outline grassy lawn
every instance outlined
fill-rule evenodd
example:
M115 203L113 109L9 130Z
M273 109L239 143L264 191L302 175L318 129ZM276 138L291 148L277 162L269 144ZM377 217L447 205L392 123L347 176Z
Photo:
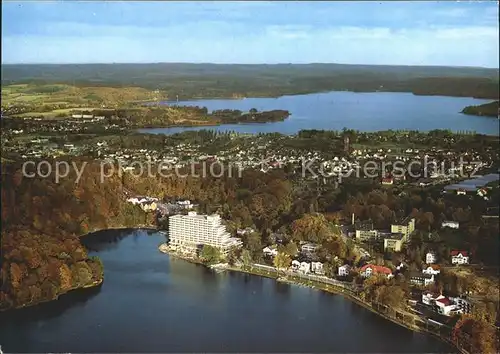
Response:
M98 109L100 108L94 107L69 107L71 108L58 109L48 112L35 112L37 111L30 112L14 115L11 116L21 118L35 116L41 116L45 118L62 118L56 115L63 114L71 115L71 112L75 110L81 111Z
M86 104L100 106L101 104L112 105L121 105L136 101L143 101L161 99L165 99L164 95L139 87L81 87L66 85L55 84L49 85L38 85L34 84L28 85L24 84L22 85L11 85L2 87L2 101L3 105L10 104L28 104L32 105L45 104L57 105L66 104ZM33 112L36 112L36 107L34 107Z

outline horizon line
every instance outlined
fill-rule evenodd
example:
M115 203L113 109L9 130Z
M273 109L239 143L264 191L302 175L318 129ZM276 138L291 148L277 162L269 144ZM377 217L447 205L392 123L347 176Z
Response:
M25 66L34 65L76 65L148 65L171 64L205 65L228 65L226 66L235 65L260 66L267 65L267 66L290 65L334 65L357 66L363 66L408 67L431 67L462 68L479 69L500 70L500 67L473 66L441 65L429 65L407 64L351 64L347 63L325 62L294 63L288 63L284 62L280 63L226 63L204 62L85 62L74 62L60 63L40 62L38 63L1 63L1 66L8 65L27 65Z

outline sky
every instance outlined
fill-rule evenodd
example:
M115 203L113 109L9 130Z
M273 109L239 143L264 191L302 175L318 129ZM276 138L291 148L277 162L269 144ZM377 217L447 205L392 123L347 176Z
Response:
M2 63L146 63L169 62L216 63L333 63L356 64L468 66L499 68L499 32L498 1L386 2L373 1L351 2L225 2L124 2L30 1L18 2L2 0Z

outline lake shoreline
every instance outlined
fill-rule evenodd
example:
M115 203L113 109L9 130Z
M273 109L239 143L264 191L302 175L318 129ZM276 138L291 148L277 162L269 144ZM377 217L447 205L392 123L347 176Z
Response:
M467 97L455 97L434 95L426 96L400 92L368 92L326 91L320 93L289 95L272 98L251 97L244 99L211 99L176 102L175 105L189 107L205 107L208 112L224 110L235 110L246 112L253 108L262 112L277 110L284 110L290 112L290 117L283 120L271 120L264 122L251 121L239 122L221 122L205 121L193 122L180 120L176 122L156 122L154 126L129 127L140 133L169 135L189 131L210 130L223 133L230 132L254 134L275 132L287 135L297 134L300 130L341 130L345 128L363 132L369 132L393 130L401 130L425 132L452 128L454 132L468 131L486 135L498 136L498 128L490 118L475 119L463 113L464 107L472 105L478 105L489 102L489 99L479 99ZM169 100L162 104L169 105Z
M66 315L71 312L72 313L82 320L85 326L85 321L92 320L92 324L99 323L98 327L100 327L106 317L100 317L99 311L107 311L108 307L100 300L95 299L107 299L103 302L110 301L115 305L121 301L129 301L130 299L125 296L124 299L117 299L115 298L117 294L121 294L123 290L121 286L123 284L119 281L115 282L122 277L129 280L124 283L128 286L133 286L134 280L128 277L127 273L123 273L116 278L114 278L115 275L113 271L116 270L116 267L110 267L110 269L106 269L103 271L110 271L113 275L113 280L110 276L108 280L108 286L104 287L94 287L91 289L87 289L80 291L72 291L59 297L58 301L49 301L38 306L31 306L28 308L22 308L15 311L7 311L6 313L2 312L0 315L8 319L12 324L5 323L7 331L16 331L16 327L25 322L30 323L34 323L32 319L41 323L43 323L38 321L46 321L46 330L54 326L58 327L59 323L57 319L52 319L52 317L58 318L64 313L66 314L62 318L68 319ZM158 256L154 256L155 248L159 249L159 245L165 243L164 238L159 234L165 234L161 230L152 234L141 231L141 235L148 236L141 239L148 245L145 250L137 256L147 259L153 258L157 260L154 263L148 264L144 270L145 271L153 269L155 273L149 280L144 283L151 285L161 283L160 287L157 289L164 289L169 288L170 282L166 279L162 280L157 277L158 273L155 272L162 269L161 273L163 274L168 273L176 269L183 270L179 275L185 276L189 273L184 273L189 270L187 269L193 267L188 265L189 263L202 265L200 261L185 259L182 257L171 254L171 261L177 258L182 258L177 262L173 262L170 270L164 270L166 264L168 269L169 260L160 261L163 255L161 255L157 249ZM53 347L48 347L44 350L51 352L64 351L76 344L70 341L62 343L60 339L56 336L47 340L47 336L43 334L43 328L41 332L38 328L33 328L30 330L32 334L39 343L38 344L47 342ZM100 249L99 244L103 243L104 249L106 251L108 248L109 239L116 243L121 242L122 238L127 236L120 233L114 235L109 235L103 234L103 239L101 242L99 237L95 238L97 248L94 251L93 257L97 256L101 259L101 255L98 254ZM27 352L32 351L32 345L30 346L19 343L16 337L2 342L8 345L10 340L12 348L24 348L23 350ZM124 244L128 245L125 255L130 255L136 254L137 250L135 232L132 239L129 236L129 241ZM429 336L424 340L431 340L434 346L433 348L437 348L441 346L439 343L447 344L445 352L455 352L455 349L447 343L441 340L436 341L436 336ZM325 289L309 284L304 284L295 281L291 284L303 287L310 287L316 290L323 290L324 292L328 292L339 295L349 295L334 291L334 289ZM233 269L227 269L230 271L245 273L249 275L258 275L264 278L265 274L259 274L249 269L243 269L236 267ZM412 340L419 348L422 344L425 347L430 348L429 345L420 343L422 338L413 336L412 332L407 332L408 338L413 338ZM82 316L81 312L84 307L88 308L85 313L92 313L92 308L97 308L98 315L89 315L89 317L80 318ZM70 326L68 322L67 327L58 328L58 334L66 335L72 331L72 329L64 329ZM120 306L110 306L110 316L114 316L113 311L118 310L121 314ZM258 278L248 277L239 278L241 282L245 278L245 282L253 280L259 282ZM128 258L119 257L126 265L124 269L129 271ZM206 269L206 265L203 267L197 267L197 273L203 274L207 272L202 269ZM377 321L378 316L373 316L366 312L363 316L373 317L369 321ZM144 230L144 228L132 228L128 227L120 230ZM144 293L141 297L148 298L147 292L140 290L138 291ZM280 279L276 279L276 276L268 276L267 277L276 281L281 281ZM161 301L162 296L164 296L164 291L159 292L160 297L159 301ZM229 282L230 277L220 277L219 280L225 279ZM102 258L106 259L107 251L102 254ZM208 276L207 281L213 278L213 275L204 275ZM366 309L372 312L379 313L368 307ZM179 313L175 312L174 315L182 315L182 309ZM335 301L337 302L343 302L343 297ZM155 267L149 268L154 264L160 266L160 268ZM182 345L182 340L177 342L177 346ZM140 279L148 276L147 273L142 275ZM271 287L274 282L270 282L266 285ZM111 255L110 260L114 261L115 257ZM342 305L342 307L346 306L350 307L349 303ZM53 346L59 346L59 349L48 349L51 348L58 348ZM202 284L200 290L203 291L204 287ZM10 338L7 332L6 334L6 338ZM215 288L210 287L211 290L215 291ZM359 304L360 306L364 307L367 305ZM93 297L93 302L88 300ZM350 300L354 301L356 300L346 297ZM403 342L398 345L405 345ZM431 352L432 348L426 351ZM150 305L150 310L154 311ZM393 327L393 331L398 329ZM280 343L274 343L274 345L278 345ZM109 343L109 345L114 345L116 344ZM113 231L118 229L109 229ZM370 348L373 348L370 346L364 346ZM186 285L190 286L191 282ZM214 292L212 295L217 296ZM95 296L99 294L99 298ZM180 303L184 303L183 299ZM132 310L133 314L136 310ZM71 323L75 323L73 319ZM153 255L150 254L152 250ZM91 350L87 348L84 350ZM428 334L424 333L422 334L426 335ZM196 299L194 298L189 301Z
M37 306L46 304L58 301L62 297L68 294L73 293L80 291L84 291L87 289L93 289L99 287L103 284L104 280L104 275L103 278L82 286L73 287L63 292L57 294L54 298L50 299L46 299L34 302L6 308L0 309L0 313L5 314L15 311L33 308Z
M271 272L257 271L252 269L228 265L220 268L221 270L252 275L266 278L291 285L299 286L303 286L335 295L340 295L352 302L389 321L405 328L413 332L429 334L442 341L455 347L459 353L466 354L470 354L460 348L454 343L444 338L432 331L421 328L416 326L412 326L396 318L389 317L373 308L370 304L365 302L361 299L354 296L348 292L337 289L335 286L321 286L319 282L308 281L310 282L290 279L286 276L282 277L271 275ZM192 257L188 257L173 251L165 251L161 250L160 252L193 264L202 265L210 269L215 270L219 268L208 265L197 259Z
M277 99L282 97L291 96L308 95L335 92L345 92L365 94L368 93L407 93L415 96L436 97L434 96L443 97L464 98L468 98L486 100L493 100L498 98L495 96L488 97L484 96L474 96L454 95L432 94L433 93L426 94L410 91L368 90L364 91L356 90L349 90L318 90L302 92L287 93L276 95L254 95L241 97L227 96L197 96L186 98L182 98L180 102L189 102L203 100L235 100L233 101L244 100L250 98L266 98ZM165 100L157 101L147 100L134 102L136 103L148 105L158 104L162 105L166 105L170 104L175 105L180 101L175 100L173 101L167 99Z

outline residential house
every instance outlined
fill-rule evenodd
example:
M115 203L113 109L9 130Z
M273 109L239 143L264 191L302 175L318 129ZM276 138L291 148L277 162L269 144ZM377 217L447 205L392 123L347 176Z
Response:
M128 198L127 201L127 202L131 203L135 205L140 203L140 199L136 197L130 197L132 198Z
M338 276L340 277L344 277L349 275L351 270L351 266L347 264L343 265L338 268Z
M455 251L451 251L450 256L451 254L451 263L454 264L461 265L465 264L469 264L469 256L468 252L464 251L460 251L454 250Z
M392 277L392 272L389 268L382 266L370 264L368 264L363 266L360 270L360 272L361 276L366 278L371 276L373 274L383 274L387 275L388 278Z
M278 253L276 247L271 246L269 247L265 247L263 250L264 255L269 256L275 257Z
M427 286L433 283L434 281L434 275L432 274L421 273L417 272L414 272L410 274L410 282L416 285L423 286Z
M389 236L384 238L384 251L389 252L400 252L402 248L404 241L404 234L400 233L394 233Z
M301 246L301 251L304 253L313 253L318 249L319 245L312 243L306 243Z
M428 251L426 255L426 264L433 264L437 262L437 258L435 252L433 251Z
M457 229L459 228L459 222L453 221L444 221L442 222L442 226L443 228L447 227Z
M255 232L256 231L252 228L248 227L244 229L238 229L236 233L237 233L238 236L241 236Z
M185 209L188 210L192 210L195 206L195 204L192 204L190 200L180 200L182 201L178 201L175 203L181 206Z
M307 262L301 262L298 271L304 274L308 274L310 272L311 268L311 264Z
M477 194L482 197L485 197L486 196L488 192L487 189L483 188L480 188L477 190Z
M432 306L434 305L436 300L444 298L444 296L440 294L436 294L427 291L422 293L422 303L424 303L426 305Z
M440 267L437 265L430 265L426 267L428 268L424 268L422 271L423 274L427 274L436 275L440 273Z
M404 218L399 220L391 225L391 233L402 233L404 236L403 241L406 242L408 241L410 236L415 230L415 219L410 217L406 217Z
M312 272L319 275L323 275L324 273L324 268L322 263L320 262L312 262L311 265L311 272Z

